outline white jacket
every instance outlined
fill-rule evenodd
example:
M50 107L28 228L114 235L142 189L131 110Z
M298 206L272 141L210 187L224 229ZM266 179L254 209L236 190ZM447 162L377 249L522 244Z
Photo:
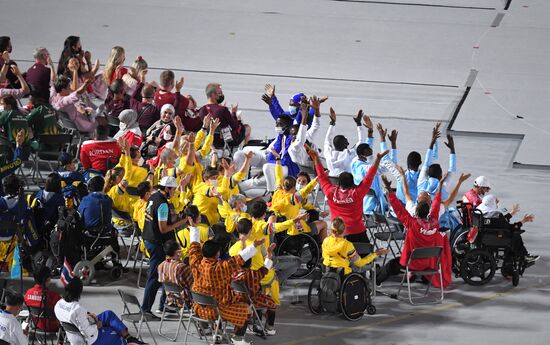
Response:
M28 345L28 338L24 335L21 324L14 315L5 311L0 310L0 339L7 341L10 345Z
M84 342L81 336L67 333L67 338L72 345L83 345L92 344L98 339L98 329L96 324L90 322L87 310L78 302L66 302L63 298L57 302L54 308L55 315L60 322L66 322L75 325L86 338L86 342Z

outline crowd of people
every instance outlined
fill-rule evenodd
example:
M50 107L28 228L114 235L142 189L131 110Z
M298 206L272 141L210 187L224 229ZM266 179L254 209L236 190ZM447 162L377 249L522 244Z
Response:
M184 81L169 70L161 72L159 82L147 80L148 63L139 55L129 68L125 66L125 48L113 47L102 72L97 58L93 63L91 53L84 50L78 36L67 37L56 68L47 48L39 47L34 52L35 63L23 74L11 58L12 42L7 36L0 37L0 120L3 147L7 148L0 171L3 181L0 200L0 255L3 270L11 270L15 249L20 247L22 267L34 273L36 284L22 296L10 292L0 315L0 338L14 344L27 344L27 339L16 318L23 304L52 310L51 318L37 321L37 328L55 332L60 321L75 324L89 344L123 343L141 344L112 311L91 314L79 303L84 287L72 270L83 254L74 248L85 245L80 237L94 232L110 236L109 244L119 254L118 236L140 233L149 266L141 307L148 320L157 320L166 300L180 307L192 308L200 318L214 320L219 316L213 308L192 303L191 290L215 297L222 318L234 326L233 344L250 344L245 338L251 315L247 301L232 290L231 283L235 279L247 285L255 305L265 309L265 333L274 336L276 313L281 303L280 285L298 269L300 261L284 255L276 255L276 246L284 236L310 235L318 243L325 267L342 268L346 275L389 253L382 247L361 258L353 243L372 243L364 217L374 213L395 215L407 231L402 254L379 269L377 284L400 271L414 247L443 246L443 286L451 284L451 253L446 231L454 231L461 222L453 207L462 184L470 177L464 173L451 182L457 171L457 155L453 138L447 134L449 160L447 172L437 163L440 123L434 127L424 159L416 150L407 155L406 170L398 165L398 130L389 131L360 110L353 119L357 129L357 141L352 145L336 128L337 116L333 107L328 110L329 127L322 147L317 145L322 117L321 106L329 98L293 94L285 112L275 93L275 85L266 84L262 97L275 123L274 139L254 142L254 128L242 120L238 106L227 107L221 84L212 82L205 87L206 103L201 106L192 95L183 94ZM23 163L42 150L59 151L58 168L48 174L43 188L29 196L24 193L23 180L15 173ZM505 217L507 222L520 209L515 205L510 215L503 216L487 177L479 176L462 200L490 217ZM80 145L52 146L51 137L65 132L86 140ZM157 293L164 283L178 284L182 295L169 296L163 290L155 314L153 310ZM60 276L66 287L62 297L46 288L52 277ZM531 263L539 257L528 254L519 236L522 255ZM329 210L321 209L316 191L322 191ZM516 229L535 218L526 214L521 221L512 225ZM62 118L77 129L70 131L59 124ZM418 264L419 270L434 264L428 260ZM380 151L375 154L375 133L379 138ZM440 277L428 277L437 287ZM67 334L73 344L83 341ZM123 226L129 218L132 227Z

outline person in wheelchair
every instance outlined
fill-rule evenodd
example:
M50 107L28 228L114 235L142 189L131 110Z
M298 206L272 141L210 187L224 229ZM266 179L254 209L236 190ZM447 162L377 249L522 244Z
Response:
M509 229L513 232L512 241L513 254L524 259L527 264L536 262L541 257L538 255L530 255L525 247L524 243L521 236L522 230L522 226L527 223L534 221L534 214L525 214L521 221L512 223L511 220L514 215L519 211L519 205L513 205L511 212L504 214L502 210L498 208L499 200L493 194L484 195L481 204L476 208L483 213L483 218L486 220L491 219L487 222L483 222L484 225L491 228L502 228Z
M346 226L342 218L337 217L332 220L331 235L324 239L322 246L323 263L328 269L333 268L343 268L343 274L348 275L356 268L360 269L362 267L371 263L378 257L388 253L388 248L379 248L374 252L364 257L360 257L355 248L352 242L348 241L344 237ZM353 264L353 269L350 265Z
M266 308L267 322L265 329L267 335L275 335L276 333L274 326L276 309L280 304L279 285L273 265L273 252L276 245L272 243L266 247L264 242L263 246L259 248L258 252L250 259L245 262L240 271L233 276L233 279L244 283L248 289L251 298L256 308ZM237 231L239 235L239 241L234 244L229 250L229 255L233 257L237 255L248 245L254 243L251 239L252 227L252 222L248 219L240 219L237 223ZM254 331L261 334L264 333L260 327L255 326Z

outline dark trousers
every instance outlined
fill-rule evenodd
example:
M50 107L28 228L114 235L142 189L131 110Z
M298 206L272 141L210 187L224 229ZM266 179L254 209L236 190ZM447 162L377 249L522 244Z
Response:
M165 258L165 254L162 245L159 243L153 243L145 240L145 246L150 256L149 259L149 266L148 273L142 304L142 310L145 312L151 312L152 305L154 304L155 298L158 291L162 284L158 280L158 266L163 262ZM161 300L162 303L162 297Z
M370 243L370 241L366 232L362 232L362 233L346 235L345 238L349 241L353 243L357 242L360 243Z

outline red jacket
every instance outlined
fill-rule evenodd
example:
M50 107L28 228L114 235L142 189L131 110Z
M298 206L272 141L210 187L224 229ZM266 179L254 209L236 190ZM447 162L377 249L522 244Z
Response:
M410 255L415 248L440 246L444 248L441 255L442 279L444 288L451 284L452 280L451 274L452 270L451 266L452 262L449 241L445 233L439 231L439 213L441 202L441 194L439 191L432 202L430 215L427 220L420 219L412 216L410 214L396 196L393 192L389 194L389 201L395 212L398 218L406 228L407 232L401 255L400 262L401 266L406 266L409 260ZM417 270L434 269L437 261L434 257L430 259L417 259L411 262L410 269ZM433 275L430 280L435 287L440 287L439 275Z
M121 150L116 140L112 139L108 139L106 140L87 140L82 144L80 154L80 160L84 169L89 169L91 168L95 170L100 171L105 174L107 167L107 158L111 156L117 157L121 157Z
M359 185L355 188L343 189L338 186L334 186L330 181L322 165L319 163L315 165L320 185L327 199L332 219L338 217L342 218L346 226L346 230L345 235L359 234L365 232L366 230L363 218L363 200L365 196L369 191L373 180L377 171L377 167L371 166L366 175Z
M42 308L47 308L53 313L56 303L61 299L60 295L54 292L46 289L45 292L40 284L36 284L26 292L24 300L25 300L26 305L33 307ZM40 318L37 325L39 329L47 331L57 331L59 328L59 323L55 317L47 319ZM44 292L45 297L45 301L42 300Z

